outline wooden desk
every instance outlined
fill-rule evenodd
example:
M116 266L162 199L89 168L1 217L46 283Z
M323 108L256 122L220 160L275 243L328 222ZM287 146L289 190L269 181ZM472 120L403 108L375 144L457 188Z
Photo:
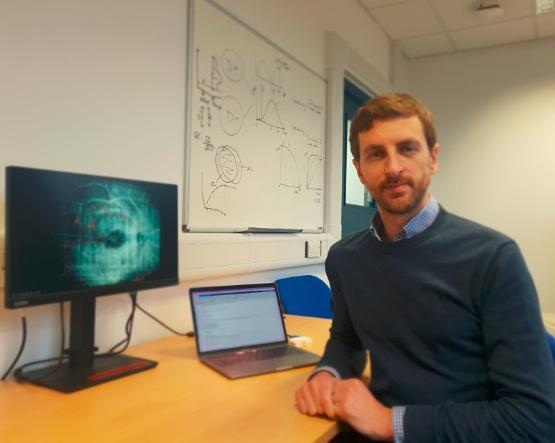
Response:
M130 348L128 354L156 360L160 363L157 368L71 394L64 394L34 385L16 383L13 379L0 385L0 435L5 442L206 442L303 442L328 441L336 432L335 423L326 419L303 416L295 409L294 392L306 378L313 367L303 368L231 381L197 361L194 338L170 337ZM330 321L304 317L286 316L288 333L311 336L314 343L305 349L321 354L328 336Z

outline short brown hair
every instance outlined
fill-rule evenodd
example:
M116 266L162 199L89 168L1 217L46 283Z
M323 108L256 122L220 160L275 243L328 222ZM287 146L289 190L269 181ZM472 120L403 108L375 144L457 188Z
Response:
M380 121L398 118L417 116L422 124L426 141L430 151L436 143L436 135L431 112L427 109L416 99L410 95L399 93L381 95L369 100L358 109L351 123L349 139L352 154L355 160L359 162L360 154L360 149L358 137L359 133L367 131L371 129L375 121Z

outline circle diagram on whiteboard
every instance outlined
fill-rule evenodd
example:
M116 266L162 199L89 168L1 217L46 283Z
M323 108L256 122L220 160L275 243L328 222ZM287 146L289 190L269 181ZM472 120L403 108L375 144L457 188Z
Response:
M218 147L215 157L215 161L218 174L220 179L226 183L232 183L237 184L241 181L242 167L241 160L237 151L233 148L227 145Z
M221 105L220 114L220 123L223 131L227 134L231 136L235 135L242 129L244 116L243 115L243 109L241 104L235 97L228 95L224 99Z

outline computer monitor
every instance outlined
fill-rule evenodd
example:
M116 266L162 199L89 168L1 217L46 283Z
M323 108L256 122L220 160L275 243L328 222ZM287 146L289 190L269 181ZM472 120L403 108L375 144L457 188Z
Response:
M94 342L95 308L96 297L178 284L177 207L177 185L10 166L6 168L6 246L5 305L9 309L65 301L71 302L69 361L54 370L47 368L26 372L20 378L65 392L70 392L154 367L156 362L123 355L96 356Z

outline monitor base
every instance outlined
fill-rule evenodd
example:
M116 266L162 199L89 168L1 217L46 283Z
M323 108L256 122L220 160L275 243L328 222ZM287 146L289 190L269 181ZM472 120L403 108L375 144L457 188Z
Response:
M70 393L87 388L156 367L158 363L155 361L124 355L115 355L111 356L99 356L93 359L92 367L81 369L71 368L69 362L64 363L54 370L55 366L47 367L19 374L18 381L24 381L66 393Z

